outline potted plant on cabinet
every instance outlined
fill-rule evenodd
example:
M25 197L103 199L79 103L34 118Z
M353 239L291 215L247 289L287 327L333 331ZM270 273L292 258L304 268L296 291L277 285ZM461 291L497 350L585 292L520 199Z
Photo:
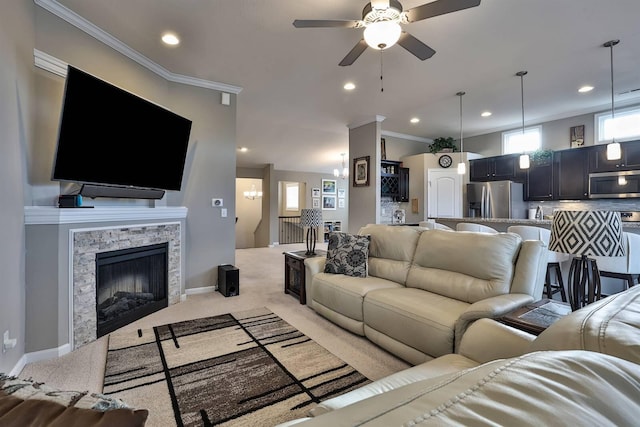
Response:
M430 144L429 149L432 154L435 154L441 152L454 152L459 150L454 143L454 139L451 137L440 137L435 139L434 139L432 144Z

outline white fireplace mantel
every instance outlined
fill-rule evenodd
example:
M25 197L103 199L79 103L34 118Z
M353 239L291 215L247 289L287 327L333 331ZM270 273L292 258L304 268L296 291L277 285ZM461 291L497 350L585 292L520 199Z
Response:
M144 207L107 207L85 208L64 208L37 206L24 206L24 213L25 225L62 224L70 224L119 221L156 220L179 219L187 218L188 207L156 207L152 208Z

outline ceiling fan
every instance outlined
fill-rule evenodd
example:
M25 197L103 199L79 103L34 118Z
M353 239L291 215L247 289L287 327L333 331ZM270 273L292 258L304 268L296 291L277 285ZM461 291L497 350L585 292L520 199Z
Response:
M477 6L480 4L481 0L438 0L404 11L400 2L396 0L371 0L364 8L362 12L362 20L294 20L293 25L297 28L317 28L321 27L344 28L364 28L363 37L338 65L343 66L352 65L368 46L378 50L384 50L397 43L415 56L422 60L426 60L435 54L434 50L410 34L402 30L400 24L406 24L449 13Z

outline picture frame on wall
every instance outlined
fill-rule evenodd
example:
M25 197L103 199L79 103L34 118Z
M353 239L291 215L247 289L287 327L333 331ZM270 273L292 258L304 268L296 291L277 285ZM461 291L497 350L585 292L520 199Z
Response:
M321 196L321 192L320 188L312 188L312 197L319 197Z
M340 188L339 190L338 188L338 194L337 192L338 198L345 198L346 194L346 190L344 188Z
M323 195L322 200L322 209L325 210L336 210L336 196L328 195Z
M584 146L584 141L585 125L581 125L577 126L570 127L570 147L575 148Z
M326 194L336 194L336 190L337 182L336 180L324 179L322 179L322 191L323 195Z
M365 157L354 158L353 163L353 187L361 187L370 186L369 185L370 156L363 156Z
M343 198L339 199L338 200L338 208L345 208L345 199Z
M313 198L312 201L312 208L317 209L319 209L321 207L320 204L320 198Z

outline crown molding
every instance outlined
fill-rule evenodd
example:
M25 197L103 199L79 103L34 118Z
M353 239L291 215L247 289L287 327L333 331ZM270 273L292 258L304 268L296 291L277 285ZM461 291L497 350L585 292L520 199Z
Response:
M371 123L384 121L386 118L385 116L377 115L374 116L369 118L366 118L356 122L346 125L350 129L354 129Z
M56 58L39 50L34 48L34 62L35 66L50 72L66 79L67 71L67 63Z
M405 134L400 133L396 132L381 130L381 135L391 137L420 142L431 144L433 141L432 139Z
M242 91L242 87L227 84L173 73L156 63L89 21L54 0L34 0L35 4L41 7L91 36L137 63L169 81L177 83L238 94ZM46 70L61 75L48 68L40 67ZM66 74L66 63L65 65L65 76ZM39 66L36 60L36 65Z

